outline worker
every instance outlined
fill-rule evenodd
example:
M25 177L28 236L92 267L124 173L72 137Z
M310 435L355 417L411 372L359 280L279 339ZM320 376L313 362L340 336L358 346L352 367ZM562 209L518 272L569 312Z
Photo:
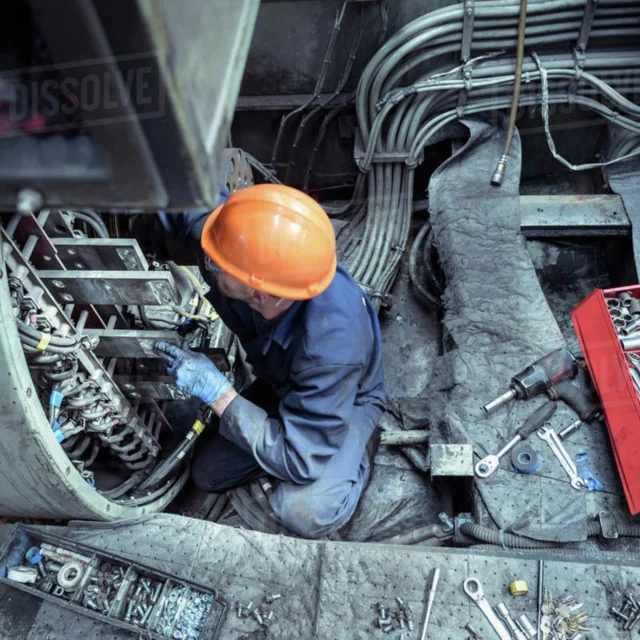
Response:
M166 343L156 343L155 350L165 361L180 391L199 398L219 417L218 427L209 427L198 446L190 470L196 486L208 492L224 492L267 473L278 481L269 500L278 521L299 536L318 539L338 530L350 520L371 474L371 458L375 453L376 425L386 405L379 324L373 305L346 270L336 262L335 238L331 222L319 204L301 191L281 185L257 185L234 193L211 213L184 214L180 220L164 215L164 228L173 225L183 236L200 239L199 267L210 289L207 295L223 322L237 335L257 380L241 396L207 356Z

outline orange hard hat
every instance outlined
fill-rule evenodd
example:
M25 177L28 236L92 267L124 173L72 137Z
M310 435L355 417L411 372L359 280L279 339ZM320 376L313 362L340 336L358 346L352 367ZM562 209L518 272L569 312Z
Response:
M320 205L309 196L291 187L263 183L234 192L224 204L215 209L206 222L202 232L201 245L206 255L222 269L246 285L278 297L297 300L308 299L324 291L333 279L336 269L335 235L329 218Z

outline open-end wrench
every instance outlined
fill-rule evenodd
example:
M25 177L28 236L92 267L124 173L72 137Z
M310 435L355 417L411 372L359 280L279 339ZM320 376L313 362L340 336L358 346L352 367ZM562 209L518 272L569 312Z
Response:
M494 612L487 600L485 598L483 589L479 580L474 577L469 577L463 583L463 589L467 596L471 598L482 612L489 622L501 640L512 640L510 632L506 628Z
M529 416L523 425L517 431L515 437L511 440L495 455L489 455L479 461L474 468L476 475L481 478L487 478L498 468L499 464L500 458L507 454L518 442L527 438L551 417L555 412L557 408L556 402L548 401Z
M559 461L563 468L569 476L571 480L571 486L575 489L587 488L588 482L578 476L576 467L571 458L567 452L558 436L549 423L545 423L537 432L538 437L545 440Z

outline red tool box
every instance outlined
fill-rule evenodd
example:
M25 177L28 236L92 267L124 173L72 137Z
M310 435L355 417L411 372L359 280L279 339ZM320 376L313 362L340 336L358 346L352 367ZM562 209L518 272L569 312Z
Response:
M640 348L625 352L609 311L607 299L616 298L621 292L627 292L640 301L640 285L614 289L595 290L572 311L572 318L587 365L602 403L612 446L629 507L632 514L640 513L640 398L630 372L630 363L625 353L640 353Z

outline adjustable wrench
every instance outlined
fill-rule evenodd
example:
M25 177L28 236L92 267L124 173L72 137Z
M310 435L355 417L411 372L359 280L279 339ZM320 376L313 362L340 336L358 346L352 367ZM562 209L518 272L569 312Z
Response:
M537 432L538 438L545 440L559 461L563 468L569 476L571 480L571 486L575 489L580 489L588 486L587 481L579 477L575 465L567 452L558 436L549 423L545 423Z
M476 604L480 609L491 625L501 640L512 640L511 635L497 616L485 598L483 589L479 580L474 577L469 577L463 583L463 590Z

